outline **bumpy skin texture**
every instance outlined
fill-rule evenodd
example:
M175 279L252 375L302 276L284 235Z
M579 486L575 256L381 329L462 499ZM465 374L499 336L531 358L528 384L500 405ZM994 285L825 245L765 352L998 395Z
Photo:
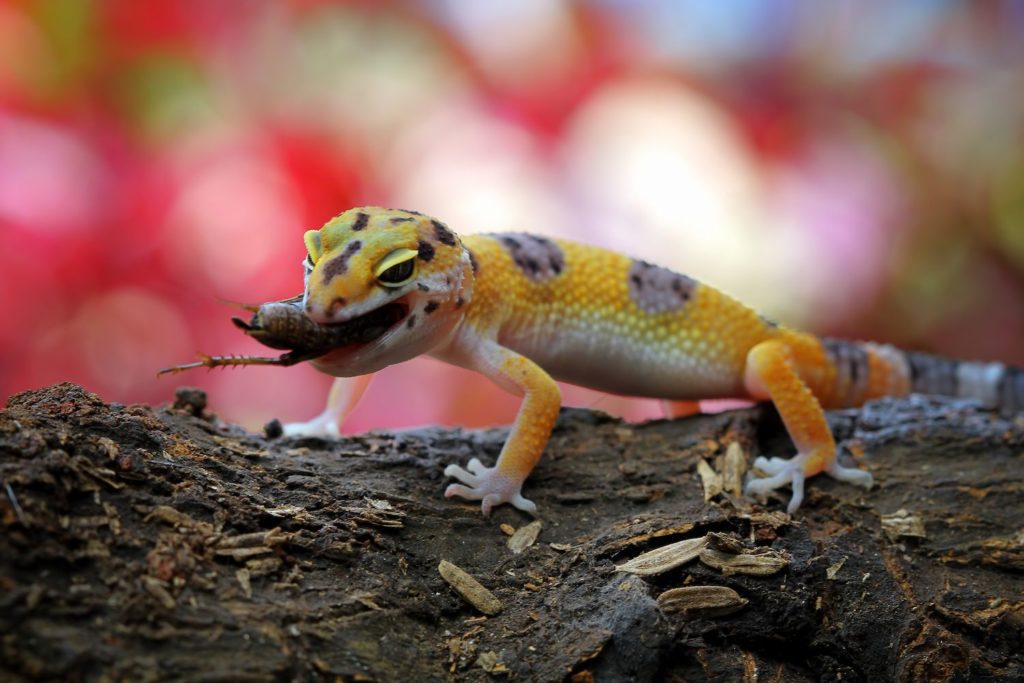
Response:
M384 306L395 306L395 323L370 342L346 345L312 362L318 369L338 377L363 377L355 383L336 382L326 412L309 423L287 426L288 433L333 433L367 385L369 373L424 353L479 372L524 400L496 465L489 469L473 458L467 469L451 464L444 473L460 482L449 486L445 494L480 501L484 513L503 502L532 513L536 506L521 495L521 487L543 452L561 404L557 379L615 393L665 399L670 414L693 413L696 400L718 398L770 399L778 409L799 453L791 460L759 458L754 465L769 476L748 481L747 492L761 494L790 483L793 489L789 512L801 505L804 478L823 472L842 480L870 487L871 474L836 464L836 448L822 409L858 405L872 398L918 390L973 396L1014 409L1024 408L1024 373L998 364L963 363L899 351L889 346L824 339L778 326L717 290L669 270L599 248L526 234L474 235L461 238L436 219L413 212L362 206L345 212L307 235L305 310L313 320L325 324L347 321Z

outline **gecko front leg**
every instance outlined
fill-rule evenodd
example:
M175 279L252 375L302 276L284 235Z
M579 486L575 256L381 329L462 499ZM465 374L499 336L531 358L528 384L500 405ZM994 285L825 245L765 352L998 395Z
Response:
M481 340L471 345L466 345L445 355L445 359L480 372L511 393L523 397L516 419L494 467L486 467L475 457L467 464L468 470L456 465L447 466L443 474L462 483L448 485L445 497L457 496L471 500L480 500L483 514L488 515L492 507L505 503L532 514L536 513L536 505L521 495L521 487L537 463L548 441L561 405L560 389L552 378L534 362L494 341Z
M373 373L350 378L336 378L332 384L325 409L321 414L306 422L285 424L283 430L284 436L340 437L340 427L359 402L373 378Z

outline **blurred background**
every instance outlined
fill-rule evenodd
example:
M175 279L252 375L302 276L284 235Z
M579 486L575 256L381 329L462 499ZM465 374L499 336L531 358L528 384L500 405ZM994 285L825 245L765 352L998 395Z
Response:
M218 370L157 378L156 369L192 360L197 353L267 353L232 327L226 300L259 303L301 291L302 234L353 205L378 204L430 212L460 232L522 230L600 244L673 267L723 288L780 322L825 334L878 340L950 356L1024 362L1024 2L928 0L765 0L423 1L369 2L202 0L150 3L133 0L7 0L0 4L0 397L63 380L79 382L111 402L166 402L180 383L206 388L213 412L257 429L269 418L306 419L320 411L331 379L307 367ZM439 423L475 425L508 423L518 402L480 378L426 358L382 372L344 431ZM655 404L567 389L568 402L637 418L659 415Z

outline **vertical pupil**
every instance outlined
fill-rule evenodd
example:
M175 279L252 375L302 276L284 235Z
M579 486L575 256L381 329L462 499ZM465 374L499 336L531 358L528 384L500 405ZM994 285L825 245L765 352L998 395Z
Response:
M387 282L399 282L409 277L412 272L412 260L410 259L389 268L381 274L380 279Z

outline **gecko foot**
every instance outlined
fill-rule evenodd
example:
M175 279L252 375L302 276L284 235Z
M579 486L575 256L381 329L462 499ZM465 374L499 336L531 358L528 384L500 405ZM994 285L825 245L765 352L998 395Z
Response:
M284 424L282 433L286 436L309 437L340 437L340 431L338 423L330 416L322 414L306 422L292 423Z
M804 494L804 466L807 456L803 454L799 454L791 459L758 457L754 462L753 467L764 472L770 476L759 478L752 478L747 481L744 491L748 495L764 495L787 484L792 484L792 496L787 509L788 514L794 514L802 502Z
M536 514L536 504L520 495L522 482L498 473L496 468L484 466L478 459L474 458L467 464L468 471L457 465L450 465L445 468L444 475L459 480L463 484L451 484L446 488L445 497L456 496L470 500L480 500L483 515L488 516L492 507L507 503L522 511L532 514Z
M748 479L744 490L747 495L762 495L788 484L792 486L792 496L786 510L791 515L801 506L804 495L805 474L804 469L808 454L799 454L791 459L758 457L752 466L770 476ZM833 460L824 471L837 480L869 488L873 485L872 475L868 472L855 468L843 467Z

